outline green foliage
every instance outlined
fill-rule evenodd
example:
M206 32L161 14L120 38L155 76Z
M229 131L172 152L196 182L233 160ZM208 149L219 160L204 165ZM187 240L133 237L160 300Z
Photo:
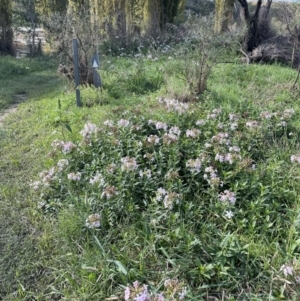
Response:
M136 70L135 68L134 72L128 74L125 79L123 83L123 87L128 91L139 95L157 91L161 86L163 83L163 76L161 73L157 72L158 73L147 74L146 70L144 66L138 66L137 64Z
M159 90L164 83L164 78L163 73L158 70L158 64L151 64L151 60L146 60L148 59L139 53L133 63L130 59L119 59L119 67L115 66L112 61L105 62L103 67L104 71L102 75L104 84L104 91L112 98L118 99L127 95L142 95Z
M294 112L288 109L282 112L261 112L260 116L243 117L240 112L217 109L209 110L202 106L189 106L170 99L160 99L159 111L164 111L164 122L151 120L135 110L123 113L117 121L107 120L100 126L87 122L81 132L82 140L77 142L55 140L52 144L53 150L51 154L54 165L40 174L40 179L31 185L43 198L39 206L46 212L56 215L72 206L77 220L82 219L82 235L91 242L95 239L103 252L122 264L114 280L124 285L129 281L143 278L149 273L130 255L135 253L136 245L125 238L133 231L137 240L146 240L156 252L148 254L144 246L139 252L143 252L143 264L152 269L162 261L170 262L172 267L160 266L161 273L173 276L180 274L193 292L199 294L198 288L205 284L218 290L222 288L234 294L254 279L264 282L271 276L269 270L264 270L268 258L258 259L256 248L262 243L269 247L264 251L272 253L277 240L288 242L297 233L293 230L287 231L280 230L289 228L296 216L290 209L297 200L296 187L290 183L291 174L283 171L290 163L288 154L282 154L282 160L274 161L271 157L270 145L276 141L284 141L287 147L293 147L296 141L286 135L287 125ZM280 260L293 256L288 243L280 247ZM159 283L161 275L147 275L147 282ZM116 229L120 231L115 241Z
M82 89L81 90L81 96L83 105L88 106L86 107L91 107L95 105L102 105L107 104L110 100L110 98L106 90L105 90L98 88L93 87L95 86L90 86Z
M221 63L234 53L237 49L239 37L234 35L222 36L212 34L213 28L213 21L211 16L205 17L196 17L188 14L186 22L182 23L183 38L183 42L175 47L169 47L168 51L171 55L167 64L163 63L165 72L170 75L175 75L183 81L185 88L182 92L175 92L181 96L187 93L186 97L190 99L198 99L201 94L207 89L207 82L214 66ZM231 46L224 49L223 45L227 43Z
M53 87L61 87L56 73L57 60L53 59L50 59L46 57L42 57L32 61L30 59L26 58L19 60L8 56L0 57L1 62L0 67L0 79L2 84L0 87L0 110L16 102L16 94L26 94L26 97L32 97L46 93L52 93ZM40 91L37 87L42 85L44 87L44 91Z
M299 293L299 212L299 114L298 95L288 89L295 80L296 72L278 65L216 64L211 70L206 89L197 102L183 102L170 96L172 91L181 92L187 90L179 62L184 61L181 45L167 44L156 40L148 46L139 48L139 55L101 56L101 75L104 85L102 92L92 87L80 89L82 97L87 106L76 108L74 90L65 86L56 79L55 62L45 59L17 60L1 58L0 76L5 83L0 94L9 96L18 91L26 91L28 99L17 112L6 117L0 129L0 277L1 297L5 300L124 300L124 291L130 292L129 301L146 292L143 284L148 285L148 299L157 301L161 292L167 300L175 291L175 300L185 293L185 300L209 300L215 298L227 300L297 300ZM196 43L193 41L184 47L191 53ZM233 60L224 53L225 61ZM187 59L186 69L192 67Z

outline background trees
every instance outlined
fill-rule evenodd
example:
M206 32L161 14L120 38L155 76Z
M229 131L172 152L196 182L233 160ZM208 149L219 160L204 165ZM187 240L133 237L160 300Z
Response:
M267 21L270 8L272 4L273 0L267 0L266 5L262 7L263 0L258 0L254 6L254 10L251 14L249 1L245 0L238 0L242 10L247 30L244 41L244 50L251 51L257 47L262 41L264 36L264 31L268 25ZM216 0L215 7L215 32L218 33L228 30L232 20L234 5L236 1L234 0Z
M105 0L102 1L96 0L0 0L0 15L1 37L0 51L11 53L13 49L12 44L13 37L12 24L12 16L15 15L16 27L22 26L31 29L27 30L31 40L31 54L33 55L37 52L36 41L36 27L48 18L54 15L66 16L66 14L73 14L74 18L78 17L79 12L86 11L89 18L88 24L94 33L97 27L97 34L103 36L124 38L136 36L153 35L157 36L164 27L166 23L173 23L175 19L184 9L186 4L186 0Z
M9 54L13 54L13 47L12 43L13 39L12 20L12 4L11 0L0 0L0 52L9 53Z

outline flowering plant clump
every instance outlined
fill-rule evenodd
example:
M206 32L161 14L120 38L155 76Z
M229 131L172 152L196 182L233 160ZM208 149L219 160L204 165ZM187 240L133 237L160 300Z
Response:
M164 281L164 290L158 293L153 293L149 292L147 285L143 284L143 285L137 281L133 282L132 286L127 286L124 293L124 297L125 301L165 301L170 300L174 301L185 300L187 293L187 289L182 282L180 282L176 279L168 279Z
M236 197L236 187L234 178L249 173L255 159L246 155L245 147L248 148L245 142L240 145L239 141L247 141L253 135L257 137L257 130L263 135L264 126L269 132L269 126L266 122L274 123L273 119L288 121L295 112L291 109L285 110L281 113L263 111L260 115L261 120L241 120L239 114L230 112L227 116L222 108L217 108L203 114L202 119L196 114L188 112L188 105L161 97L158 101L165 105L167 112L175 108L171 115L182 114L181 122L176 124L170 118L170 122L142 118L126 113L118 120L105 120L102 127L88 122L80 133L82 137L82 141L78 143L53 140L52 147L56 155L62 154L55 165L47 171L41 172L39 181L33 181L32 186L35 191L44 190L43 196L48 195L47 199L51 199L51 194L55 195L55 191L59 191L61 199L66 197L72 189L78 191L88 189L91 195L97 194L101 199L106 200L115 199L121 208L126 204L125 198L134 199L138 202L149 204L154 196L157 201L162 201L164 209L173 210L175 204L184 204L184 200L188 199L196 193L211 189L216 199L234 205L240 201ZM257 127L256 133L243 131L249 127ZM291 155L291 162L298 162L296 155ZM120 177L127 179L122 185L119 181ZM166 192L162 194L162 187L166 187ZM144 151L144 147L148 147L148 151ZM169 177L175 173L177 177ZM69 183L64 182L64 177ZM202 127L201 131L196 127Z
M287 291L287 295L291 291L296 291L297 296L299 295L300 289L300 265L299 261L295 257L293 260L288 262L281 265L277 274L278 278L283 284L283 290Z
M180 102L179 101L175 99L171 99L159 97L158 101L163 104L164 104L168 112L172 112L172 111L176 112L180 115L186 112L189 108L189 107L188 103L184 103Z
M88 217L86 220L86 226L89 228L96 228L100 227L100 221L101 219L99 214L93 214L89 216Z
M155 270L161 269L173 275L185 275L194 287L217 287L225 281L233 287L238 283L246 283L253 275L248 273L251 269L267 278L263 272L264 263L255 257L244 244L244 237L250 235L254 244L261 239L262 234L270 240L280 236L282 241L292 234L278 232L292 222L291 209L296 201L295 187L285 188L291 175L298 175L299 151L294 149L284 154L285 160L270 162L271 143L284 139L293 141L293 135L287 135L294 110L288 109L278 113L264 110L256 116L249 116L239 112L229 112L224 108L215 108L209 110L189 104L189 108L178 101L160 100L164 109L165 117L139 114L134 111L116 114L114 121L109 119L100 124L85 123L79 141L54 140L52 144L53 151L48 159L48 169L39 174L39 178L32 182L31 186L38 199L39 207L45 211L57 214L62 210L67 212L72 208L78 215L84 229L96 229L87 234L96 237L97 246L101 246L101 239L106 240L107 253L119 259L107 261L116 263L123 286L134 275L141 273L150 265ZM184 287L174 280L165 282L164 290L158 293L150 292L147 287L138 283L126 288L125 300L184 300L186 293ZM148 283L158 283L159 273L152 273ZM280 272L289 278L294 270L283 267ZM293 166L288 173L283 171L283 166ZM121 265L121 260L126 261L126 268ZM131 254L142 254L138 259ZM278 122L287 122L279 128ZM127 242L122 241L130 236Z

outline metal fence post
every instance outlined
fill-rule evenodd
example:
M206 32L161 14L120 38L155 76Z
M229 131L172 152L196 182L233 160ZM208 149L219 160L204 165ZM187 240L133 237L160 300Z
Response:
M74 57L73 55L74 65L75 81L76 97L76 101L77 107L79 107L81 106L80 93L79 87L80 83L79 69L78 60L78 48L77 39L74 38L73 41L73 49Z

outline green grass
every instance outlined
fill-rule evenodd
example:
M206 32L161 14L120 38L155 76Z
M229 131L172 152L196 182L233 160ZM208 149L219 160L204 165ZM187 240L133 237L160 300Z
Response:
M18 101L15 95L23 95L30 98L38 97L42 95L50 95L56 87L61 86L61 84L55 72L58 62L54 59L45 57L36 59L16 59L9 56L1 56L0 75L1 84L0 91L0 110ZM43 89L39 89L39 87L43 87Z
M159 61L151 62L145 58L107 58L103 61L101 74L104 85L102 93L92 88L81 90L84 107L76 108L74 93L66 83L57 77L54 60L18 60L0 56L1 96L1 110L14 102L13 94L26 93L27 99L14 114L7 117L0 133L0 295L3 300L103 300L116 295L121 301L125 286L136 280L148 284L152 290L163 290L163 281L168 278L177 278L189 288L187 300L208 300L208 296L226 300L298 300L299 286L291 277L286 285L279 270L283 264L291 264L292 260L299 257L298 225L299 201L299 167L290 163L290 155L299 153L299 95L289 91L297 72L283 66L219 64L213 68L206 92L202 95L198 104L190 104L195 112L178 116L167 112L156 100L157 96L166 96L185 84L176 78L165 78L160 61L169 62L167 57L161 56ZM217 123L202 129L201 140L194 144L184 137L173 158L171 148L161 148L157 155L169 169L172 165L179 172L186 205L167 212L149 199L156 187L166 184L159 174L152 182L147 183L147 193L136 192L131 178L120 173L115 181L116 188L126 187L121 198L111 201L102 199L98 190L88 186L88 175L94 167L102 170L106 163L137 150L132 140L144 142L149 134L159 134L145 123L149 119L160 120L187 130L214 109L222 107L223 113L220 122L226 123L227 114L231 112L241 115L241 132L232 138L243 150L242 157L250 157L256 165L255 172L216 164L226 182L226 188L236 190L238 197L234 220L222 219L223 208L211 201L219 195L199 177L196 181L176 159L179 152L186 156L195 156L207 139L218 132ZM116 120L130 118L143 127L142 134L122 132L118 138L125 145L120 149L112 143L114 136L102 135L91 149L85 150L85 155L70 154L68 159L86 175L86 182L77 187L62 179L68 188L42 195L33 193L29 186L43 170L51 168L62 155L49 154L52 150L51 144L54 139L77 142L81 140L79 132L88 121L103 128L103 121L109 119ZM282 112L293 106L297 116L288 122L288 130L294 134L290 138L269 124L256 133L249 134L244 126L246 121L257 119L262 111ZM88 214L102 211L102 226L97 230L88 230L85 221ZM46 202L47 206L40 209L40 202ZM163 176L167 169L161 168ZM299 268L295 262L295 272Z

